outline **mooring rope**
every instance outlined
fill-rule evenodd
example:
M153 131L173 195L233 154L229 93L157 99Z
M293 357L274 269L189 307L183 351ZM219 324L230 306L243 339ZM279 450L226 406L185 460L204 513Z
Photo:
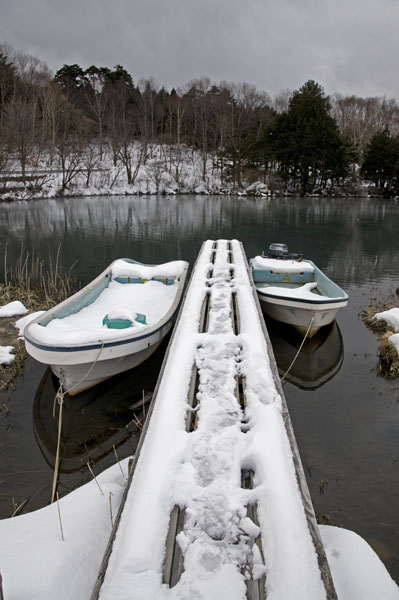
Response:
M315 318L314 312L312 312L312 317L304 337L298 350L295 356L290 365L284 374L281 378L281 381L284 381L285 378L291 369L295 362L305 342L310 331L310 330Z
M78 386L86 379L93 369L97 362L104 347L104 341L101 341L101 346L96 358L95 359L89 369L82 377L77 383L72 386L66 391L65 390L64 394L69 394L72 390Z
M55 464L54 471L52 490L51 503L55 502L54 501L57 486L58 476L59 463L60 443L61 434L62 426L62 410L65 392L62 391L62 385L61 383L56 395L56 401L58 402L59 406L58 430L57 445Z
M57 441L56 458L55 462L53 480L51 502L52 504L54 501L57 487L58 479L60 449L60 445L62 425L62 411L64 399L64 396L79 385L85 379L86 379L93 369L97 362L104 347L104 341L102 341L100 349L95 359L88 370L77 383L72 386L67 390L63 390L63 386L61 382L55 397L54 408L57 402L59 406L58 428ZM55 411L53 411L53 417L55 417Z

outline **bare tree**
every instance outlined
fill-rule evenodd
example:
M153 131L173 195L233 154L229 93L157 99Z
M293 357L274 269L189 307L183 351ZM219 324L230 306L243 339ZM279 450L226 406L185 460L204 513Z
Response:
M106 88L107 80L111 71L106 68L99 68L92 66L86 70L85 73L89 83L85 90L85 95L89 109L96 122L98 129L98 138L100 159L102 160L103 154L104 132L104 123L107 105L107 96L105 92Z
M3 109L2 126L4 138L9 149L14 152L18 159L20 164L22 180L25 182L27 165L34 151L37 140L37 108L35 103L31 103L25 98L17 97Z
M375 134L381 131L386 127L395 135L399 134L399 107L395 100L375 97L367 98L362 98L355 96L345 96L337 94L332 98L332 106L331 113L337 123L341 133L353 146L357 153L358 157L361 163L367 145Z
M86 187L90 187L91 178L93 174L98 167L101 160L101 156L99 152L95 146L89 144L82 153L81 162L85 169L86 181Z
M58 142L56 148L60 166L61 167L62 177L61 189L58 191L61 195L70 187L74 179L82 172L81 157L82 151L78 140L71 137L70 139L61 138Z
M279 92L275 97L273 101L272 107L276 110L276 112L280 114L288 111L289 105L292 95L292 91L288 89L284 89Z

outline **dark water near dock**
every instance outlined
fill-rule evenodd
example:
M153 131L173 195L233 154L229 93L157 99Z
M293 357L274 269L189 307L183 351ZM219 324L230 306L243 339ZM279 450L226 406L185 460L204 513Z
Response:
M304 253L350 294L350 306L340 311L336 325L308 342L283 386L318 520L351 529L366 539L384 561L393 577L399 582L399 380L390 381L377 376L377 337L366 329L359 316L360 310L399 287L399 203L380 199L249 199L224 197L188 196L180 197L80 198L0 205L0 274L3 279L5 244L10 266L19 254L22 244L45 260L51 255L53 263L60 243L60 271L66 270L77 261L72 273L85 285L115 258L127 256L149 264L184 258L193 264L203 240L223 238L242 240L248 259L266 249L270 242L286 242L291 251ZM55 452L56 424L53 418L54 382L45 367L29 359L14 388L0 394L0 419L0 518L11 516L16 506L29 499L23 510L29 511L49 503ZM154 388L166 345L144 365L72 400L65 411L60 482L61 495L91 478L85 463L93 459L97 473L115 462L114 445L120 458L134 453L140 430L133 418L144 419L141 409L133 413L131 406ZM270 326L270 333L281 375L285 372L301 342L292 331Z

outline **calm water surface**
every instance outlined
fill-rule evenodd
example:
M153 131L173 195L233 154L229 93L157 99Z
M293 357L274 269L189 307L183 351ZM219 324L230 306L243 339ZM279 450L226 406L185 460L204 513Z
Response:
M3 257L6 243L9 265L18 257L22 245L53 263L60 243L61 271L76 262L73 272L84 285L116 258L126 256L151 264L176 259L195 261L203 240L223 238L242 240L248 259L266 249L271 242L286 242L292 252L303 252L350 294L350 305L339 313L336 325L307 342L284 387L287 400L315 509L320 521L348 528L362 535L383 559L394 579L399 580L399 380L388 381L377 376L377 338L364 327L358 313L376 299L385 297L399 286L399 203L374 199L245 199L225 197L188 196L184 197L111 197L40 201L23 204L0 205L0 257ZM50 499L56 439L53 405L56 384L47 368L29 359L14 389L0 394L0 405L8 407L0 412L0 517L10 516L17 505L26 500L25 512L47 504ZM139 435L136 417L142 421L144 414L131 408L146 393L154 389L166 344L144 365L88 392L66 406L64 419L60 490L62 494L89 479L86 461L94 460L97 473L115 461L114 445L120 458L134 453ZM293 332L268 324L281 375L292 360L301 341ZM0 274L3 278L4 265L1 259Z

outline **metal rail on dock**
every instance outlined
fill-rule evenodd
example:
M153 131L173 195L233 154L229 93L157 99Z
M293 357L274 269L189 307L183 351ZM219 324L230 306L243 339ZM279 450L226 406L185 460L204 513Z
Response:
M327 600L336 600L336 594L317 524L285 399L271 345L243 249L242 244L223 240L212 243L204 243L191 277L186 296L192 295L194 288L202 289L198 314L197 336L203 336L203 346L199 345L200 349L218 336L222 339L235 339L240 353L238 362L247 358L240 339L242 329L243 309L251 311L257 318L259 331L267 346L268 366L271 370L274 387L281 399L282 417L292 456L296 479L308 529L316 554L320 576ZM117 534L119 526L129 527L128 519L123 516L129 494L135 487L135 475L154 413L158 408L157 403L162 402L162 389L165 373L174 368L179 369L182 365L170 365L178 343L179 329L185 319L186 303L184 300L166 353L132 468L93 592L91 600L98 600L114 548L118 541ZM178 584L185 569L183 552L176 538L184 529L186 521L185 507L175 505L171 510L168 528L163 534L164 556L162 570L163 584L172 587ZM263 524L259 522L258 507L256 503L247 503L247 516L259 528L260 533L253 542L266 567L266 576L253 578L249 567L246 576L246 595L249 600L267 600L267 579L268 565L264 550L268 534ZM191 375L185 399L186 411L185 429L187 436L199 430L198 416L201 409L201 393L207 385L201 379L202 372L200 359L197 355L191 366ZM250 430L250 423L246 423L247 391L247 379L238 371L235 377L236 412L240 414L242 431ZM253 490L256 485L256 474L252 468L244 468L241 472L241 489ZM221 304L228 305L230 314L228 323L222 322L218 311ZM237 294L236 270L240 272L240 285L245 287L247 296L242 297ZM244 301L253 303L251 307L242 305Z

